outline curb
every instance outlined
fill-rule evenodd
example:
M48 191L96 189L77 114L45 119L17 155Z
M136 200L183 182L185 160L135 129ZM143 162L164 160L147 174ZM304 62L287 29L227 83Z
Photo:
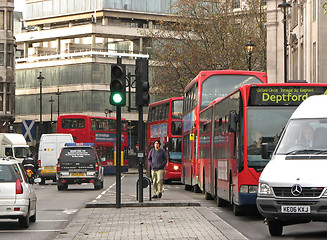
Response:
M179 207L196 206L200 206L202 205L198 202L147 202L143 203L135 202L127 202L119 204L122 207ZM116 203L108 203L106 202L98 203L88 202L90 203L86 203L85 208L116 208Z

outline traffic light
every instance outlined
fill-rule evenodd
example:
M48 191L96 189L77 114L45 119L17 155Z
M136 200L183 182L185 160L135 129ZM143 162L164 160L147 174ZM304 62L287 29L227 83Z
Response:
M110 99L110 104L116 106L125 106L126 104L126 66L121 64L115 64L111 66L111 77L110 92L111 90Z
M136 67L135 71L136 79L136 92L135 105L138 106L148 106L150 101L149 91L148 72L148 60L143 58L138 58L140 59L136 59Z

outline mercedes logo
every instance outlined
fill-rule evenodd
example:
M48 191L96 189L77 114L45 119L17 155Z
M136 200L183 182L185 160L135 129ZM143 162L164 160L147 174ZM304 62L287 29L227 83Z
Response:
M291 191L292 195L296 197L300 195L301 195L302 191L302 187L300 185L296 184L291 187Z

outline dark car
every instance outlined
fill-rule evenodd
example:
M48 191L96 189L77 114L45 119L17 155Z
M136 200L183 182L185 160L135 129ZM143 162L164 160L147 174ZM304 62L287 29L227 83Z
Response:
M101 162L97 155L96 150L92 146L84 145L75 145L63 147L57 163L57 189L60 191L68 189L68 184L94 183L94 189L98 190L103 188L103 167L101 166Z

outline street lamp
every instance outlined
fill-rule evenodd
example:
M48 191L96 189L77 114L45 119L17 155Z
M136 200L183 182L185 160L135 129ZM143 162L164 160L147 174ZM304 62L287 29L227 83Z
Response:
M42 116L42 83L44 79L43 75L42 77L42 72L40 72L38 77L36 78L39 80L40 84L40 137L42 134L43 127Z
M59 100L59 96L62 94L59 92L59 88L58 88L56 93L54 94L56 94L58 98L57 105L58 103L57 111L59 117L59 105L60 107Z
M253 44L251 40L245 45L247 47L248 57L248 65L249 63L248 68L250 72L252 70L251 65L252 52L255 45Z
M284 33L284 83L287 83L287 12L288 8L292 7L291 4L287 3L286 0L282 0L284 1L282 3L278 5L278 8L280 8L283 14Z

